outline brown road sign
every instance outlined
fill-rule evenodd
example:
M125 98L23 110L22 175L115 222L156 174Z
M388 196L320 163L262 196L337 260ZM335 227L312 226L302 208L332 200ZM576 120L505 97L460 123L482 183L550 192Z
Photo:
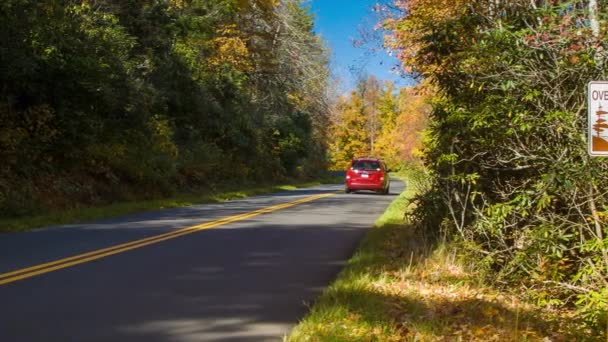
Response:
M608 156L608 81L591 81L588 86L588 151L591 156Z

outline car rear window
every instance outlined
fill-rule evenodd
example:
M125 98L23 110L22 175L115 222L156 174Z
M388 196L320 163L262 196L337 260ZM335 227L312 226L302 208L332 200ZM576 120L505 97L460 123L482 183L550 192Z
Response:
M380 168L380 163L376 161L357 161L353 162L352 166L354 170L376 170Z

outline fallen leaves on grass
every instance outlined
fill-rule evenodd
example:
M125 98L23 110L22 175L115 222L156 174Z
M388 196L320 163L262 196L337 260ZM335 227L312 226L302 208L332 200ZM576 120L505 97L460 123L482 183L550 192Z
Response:
M387 311L394 321L395 333L404 341L551 341L556 342L572 340L567 331L557 331L558 327L543 319L546 315L532 305L524 303L515 296L501 293L488 287L474 285L474 274L465 270L454 262L454 258L444 252L433 256L412 267L389 271L371 286L372 290L382 294L386 300Z

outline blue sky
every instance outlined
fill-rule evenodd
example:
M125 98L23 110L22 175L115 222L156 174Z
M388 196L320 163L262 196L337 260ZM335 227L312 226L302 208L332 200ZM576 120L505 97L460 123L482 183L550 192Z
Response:
M353 40L360 39L361 35L359 32L361 27L371 31L375 23L375 19L371 10L374 0L313 0L309 2L316 17L315 30L325 39L332 52L333 57L332 62L333 73L341 80L343 90L353 89L358 75L362 72L375 76L381 80L394 80L398 86L406 86L411 84L410 80L402 78L390 70L398 64L398 60L381 49L373 54L370 49L353 47Z

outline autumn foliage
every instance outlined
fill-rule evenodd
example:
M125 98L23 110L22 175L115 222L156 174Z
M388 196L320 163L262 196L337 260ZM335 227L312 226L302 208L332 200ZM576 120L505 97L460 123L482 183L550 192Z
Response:
M418 200L417 221L424 229L452 237L461 244L461 250L498 286L519 289L542 305L549 308L574 307L594 335L605 330L608 299L608 221L608 199L605 187L608 182L608 161L587 155L586 86L590 80L607 80L606 3L602 1L493 1L463 0L456 1L402 0L394 2L397 11L385 25L395 33L387 43L389 47L397 49L405 72L434 88L433 105L424 152L424 161L434 180L434 186Z
M372 76L359 82L358 87L349 94L340 97L334 109L334 113L332 118L330 146L331 167L340 170L346 169L353 158L367 156L382 158L390 168L396 170L400 168L407 162L416 162L419 158L419 150L421 146L423 131L426 127L429 108L426 95L421 92L421 88L411 87L397 90L392 82L382 83Z

